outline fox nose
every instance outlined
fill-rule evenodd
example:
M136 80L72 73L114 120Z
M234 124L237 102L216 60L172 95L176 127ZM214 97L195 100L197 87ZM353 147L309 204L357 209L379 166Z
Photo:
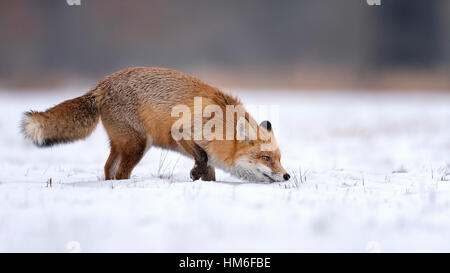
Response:
M283 176L284 180L286 180L286 181L290 179L290 175L287 173L286 172Z

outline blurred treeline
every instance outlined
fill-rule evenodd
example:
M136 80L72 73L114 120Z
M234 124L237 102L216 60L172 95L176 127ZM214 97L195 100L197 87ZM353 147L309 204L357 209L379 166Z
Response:
M116 70L130 66L161 66L182 70L221 84L307 88L385 88L450 89L448 73L450 69L450 0L381 0L381 6L369 6L365 0L220 0L81 0L81 6L69 6L65 0L0 0L0 81L8 86L25 87L54 84L67 79L97 79Z

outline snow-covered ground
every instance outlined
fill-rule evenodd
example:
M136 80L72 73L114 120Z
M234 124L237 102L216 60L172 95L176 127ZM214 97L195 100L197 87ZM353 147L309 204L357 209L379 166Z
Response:
M82 94L84 90L65 90L61 92L12 95L5 90L0 91L0 252L19 251L158 251L169 252L216 251L248 252L359 251L450 251L450 94L371 93L365 92L285 92L278 90L236 90L231 91L242 98L245 104L279 105L279 123L274 125L282 153L282 163L294 178L290 182L269 184L244 183L221 171L217 171L218 182L191 182L188 175L194 161L153 147L134 170L131 181L103 181L103 166L109 152L106 135L101 125L86 141L39 150L21 137L19 127L21 113L29 109L43 110L66 99Z

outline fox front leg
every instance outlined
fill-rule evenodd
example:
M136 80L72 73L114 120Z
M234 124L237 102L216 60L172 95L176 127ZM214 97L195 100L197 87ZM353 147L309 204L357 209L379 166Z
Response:
M209 165L207 165L207 157L206 160L200 163L196 163L191 171L191 177L194 181L199 179L200 178L204 181L216 181L215 176L215 170L213 166Z
M186 153L190 155L194 158L195 164L190 172L190 176L193 181L197 180L201 178L204 179L211 180L211 177L215 179L214 170L212 167L210 169L207 163L208 161L208 157L205 151L199 146L192 141L180 140L178 143Z
M215 171L214 167L213 167L209 165L207 167L207 172L201 176L201 179L204 181L216 181L215 176Z
M208 161L208 157L205 151L197 145L195 143L193 147L195 156L194 155L195 164L194 166L190 172L190 176L193 181L195 181L199 179L204 177L208 177L208 167L207 163Z

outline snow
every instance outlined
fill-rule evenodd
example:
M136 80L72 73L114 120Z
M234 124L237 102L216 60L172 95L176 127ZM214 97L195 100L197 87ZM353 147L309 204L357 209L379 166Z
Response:
M130 181L103 181L103 166L109 153L106 134L100 125L88 140L46 149L38 149L21 137L19 126L22 111L43 110L64 100L82 94L81 89L65 89L59 92L11 93L10 89L0 92L0 252L67 252L128 251L163 252L248 252L300 252L347 251L351 252L450 251L450 93L374 93L362 91L318 91L254 90L232 89L246 104L278 105L279 119L273 122L282 154L282 164L295 178L288 182L268 184L243 182L222 171L217 171L217 182L190 181L189 174L193 161L178 154L152 148L136 168Z

